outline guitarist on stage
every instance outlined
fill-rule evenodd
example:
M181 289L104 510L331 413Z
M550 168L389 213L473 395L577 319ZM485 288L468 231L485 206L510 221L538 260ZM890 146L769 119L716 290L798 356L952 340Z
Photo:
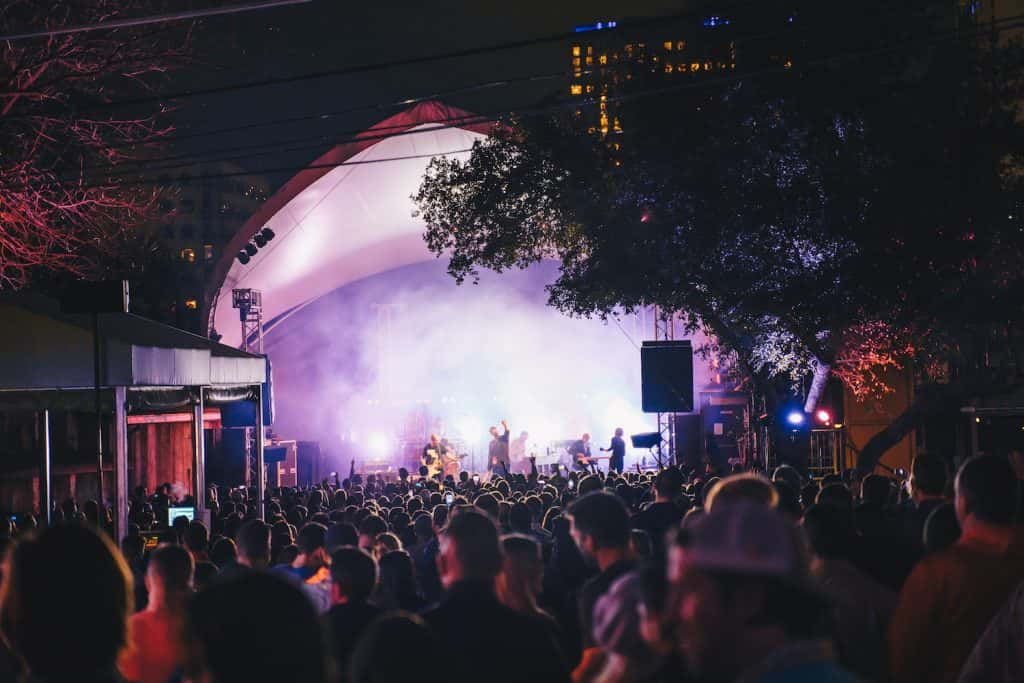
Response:
M589 433L583 433L580 440L575 441L569 448L568 451L573 460L574 469L581 471L585 471L589 470L592 463L590 444L590 437Z
M441 459L442 449L439 437L435 434L431 434L429 443L424 447L421 459L421 466L427 469L427 477L432 478L442 471Z

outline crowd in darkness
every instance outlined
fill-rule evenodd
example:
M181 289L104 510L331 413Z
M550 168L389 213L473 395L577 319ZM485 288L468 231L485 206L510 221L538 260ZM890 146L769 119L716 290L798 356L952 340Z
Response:
M771 473L737 472L717 478L672 468L650 473L581 473L544 479L536 471L485 480L465 473L441 482L410 475L391 482L367 474L306 488L269 489L264 510L256 509L254 490L210 488L210 524L178 517L170 528L155 530L154 498L140 491L131 503L130 526L117 549L98 505L65 501L51 526L38 529L31 515L1 522L0 681L102 683L407 682L719 682L890 681L894 683L1024 681L1024 536L1018 523L1024 459L1014 454L971 458L952 473L943 459L922 453L913 461L908 480L833 475L813 482L786 465Z

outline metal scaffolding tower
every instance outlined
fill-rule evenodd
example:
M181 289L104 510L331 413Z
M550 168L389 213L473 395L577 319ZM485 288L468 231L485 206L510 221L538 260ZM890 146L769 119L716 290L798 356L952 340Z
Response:
M662 459L658 466L670 465L675 463L675 413L657 413L657 425L663 441L664 449L667 450L668 457ZM674 340L674 322L675 316L673 312L668 312L655 305L653 310L654 326L654 341L667 341Z
M262 296L260 290L248 289L232 289L233 308L238 309L241 323L242 341L241 350L253 353L262 354L264 345L263 340L262 311Z

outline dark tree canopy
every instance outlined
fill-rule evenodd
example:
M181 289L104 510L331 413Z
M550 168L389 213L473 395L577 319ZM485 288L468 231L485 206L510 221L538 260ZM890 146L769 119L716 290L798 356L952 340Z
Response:
M560 277L550 287L550 304L573 315L606 315L654 304L713 335L714 349L734 372L770 395L774 378L837 377L858 395L887 392L885 369L914 367L924 388L912 415L866 451L869 461L910 429L925 410L970 392L995 391L1016 381L1023 299L1018 264L1024 251L1020 206L1019 50L1014 44L995 51L979 44L974 31L950 32L946 24L920 21L920 8L907 6L902 30L858 33L856 22L843 36L875 36L876 43L836 40L832 14L802 40L794 68L670 89L655 76L635 79L620 104L624 132L613 136L589 135L574 112L511 120L475 146L469 160L434 159L415 199L428 228L424 239L433 252L450 256L449 273L461 282L484 268L499 271L553 257L561 262Z

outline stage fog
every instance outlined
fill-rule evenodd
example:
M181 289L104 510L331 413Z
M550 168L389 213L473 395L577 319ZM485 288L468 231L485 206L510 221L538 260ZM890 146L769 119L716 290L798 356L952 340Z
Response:
M556 265L548 263L501 275L485 273L480 283L457 286L445 272L445 261L433 261L385 272L335 290L278 323L266 336L265 348L273 364L276 413L274 432L282 438L319 441L328 468L345 471L354 456L357 469L407 465L432 430L454 441L459 451L468 454L467 470L484 467L489 427L507 419L514 438L526 431L533 451L543 455L556 442L577 438L584 430L592 434L595 446L606 446L616 426L628 434L654 430L655 418L640 411L640 343L654 328L649 316L630 316L617 323L567 317L546 306L545 286L556 278ZM695 358L695 388L707 383L707 368ZM627 466L647 453L639 451L627 454Z

